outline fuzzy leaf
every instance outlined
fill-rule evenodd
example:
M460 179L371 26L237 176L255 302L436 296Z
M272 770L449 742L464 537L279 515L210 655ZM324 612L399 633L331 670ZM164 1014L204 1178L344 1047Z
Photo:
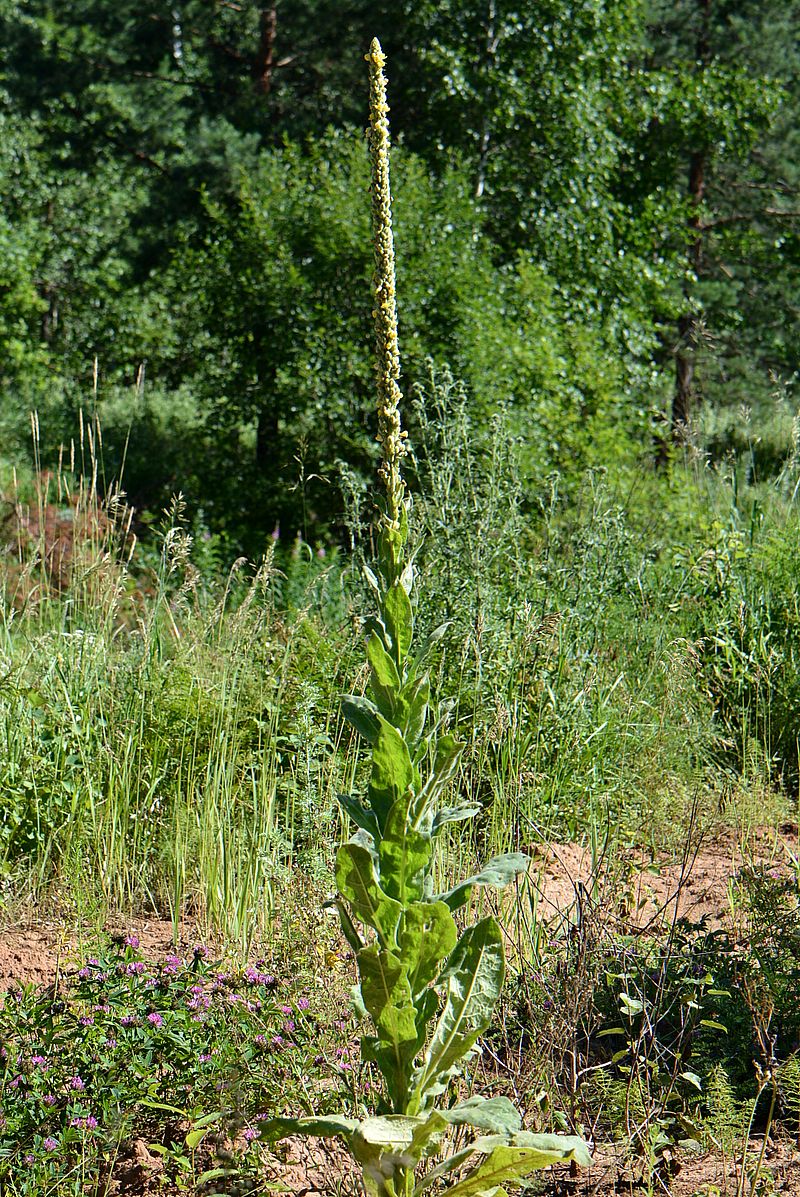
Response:
M357 955L364 945L353 923L344 901L340 898L336 898L333 902L324 904L335 907L338 913L343 933L349 945L355 954Z
M366 807L360 799L354 795L340 794L336 796L340 805L358 827L369 834L376 842L380 836L380 830L377 819L373 811Z
M379 731L379 713L374 704L364 697L351 695L345 695L341 702L341 707L344 717L369 744L374 744Z
M461 1181L448 1189L448 1197L483 1197L505 1185L520 1186L530 1174L556 1163L566 1163L573 1160L585 1166L591 1165L591 1158L584 1142L575 1136L538 1135L521 1132L508 1136L488 1136L475 1142L474 1151L486 1153L486 1158Z
M422 1101L444 1090L450 1077L472 1050L478 1037L488 1026L504 980L505 966L501 932L495 919L487 918L467 929L456 944L439 979L447 982L446 1004L441 1014L422 1064L415 1077L414 1088L416 1100Z
M386 719L393 720L400 696L401 680L395 663L376 632L373 632L367 643L367 657L371 669L370 685L378 710Z
M425 660L433 646L443 639L448 629L451 625L452 621L447 621L436 628L422 643L413 660L412 667L415 672Z
M415 996L429 984L438 973L442 963L453 949L457 940L457 930L456 925L446 905L441 902L432 903L414 902L404 910L399 923L397 935L400 955L406 967L412 992Z
M401 584L397 583L389 588L384 597L382 609L383 619L394 646L395 658L398 665L406 658L412 641L413 633L413 612L411 602L408 594Z
M462 753L464 745L449 733L440 737L436 745L434 764L430 775L420 792L414 812L414 820L418 825L432 827L431 808L438 796L453 777Z
M404 1106L407 1099L407 1082L409 1066L417 1049L417 1029L411 990L403 961L394 953L382 950L376 945L370 945L359 953L357 959L362 1000L375 1025L380 1045L376 1049L376 1058L386 1081L390 1096L395 1107Z
M431 860L433 845L430 837L412 827L409 810L413 795L409 789L405 796L393 804L386 819L378 849L381 881L387 893L404 904L422 895L423 876Z
M405 722L406 738L412 751L416 748L424 732L430 697L430 683L427 677L417 678L412 684L405 686L403 693L407 708L407 714Z
M261 1137L271 1142L275 1142L292 1135L305 1135L313 1137L334 1137L338 1136L349 1138L358 1125L357 1120L334 1115L315 1118L299 1118L277 1117L261 1124Z
M380 729L372 752L372 772L369 787L370 804L377 818L382 831L392 805L406 794L414 781L414 772L408 749L400 732L383 717L380 722Z
M501 1134L512 1134L521 1130L521 1118L519 1112L510 1100L504 1097L488 1098L474 1096L443 1112L443 1115L452 1126L468 1125L478 1129Z
M446 903L452 912L465 905L474 886L491 886L497 888L503 888L515 879L515 877L526 870L528 865L528 857L522 853L507 853L491 859L479 873L463 881L450 890L437 897Z
M474 817L481 812L481 807L477 805L465 805L457 807L452 807L444 808L437 812L433 819L432 834L436 835L443 826L449 823L464 821Z
M363 567L364 576L368 584L375 595L380 599L380 585L377 577L373 570L366 564Z
M373 859L368 849L350 841L339 849L336 860L336 880L339 891L350 903L359 918L373 928L385 943L392 942L402 909L399 903L387 895L380 886L376 877Z

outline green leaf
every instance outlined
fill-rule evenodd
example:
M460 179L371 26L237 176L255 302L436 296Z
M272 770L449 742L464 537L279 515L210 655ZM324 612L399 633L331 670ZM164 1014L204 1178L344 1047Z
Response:
M380 728L379 719L379 713L375 705L366 698L360 696L346 695L341 702L342 713L347 721L370 744L374 744Z
M453 621L447 621L439 626L423 641L412 662L412 668L415 673L428 655L432 647L437 643L442 640Z
M364 945L351 918L344 901L340 897L329 903L325 903L325 906L331 905L335 907L339 916L342 931L349 945L355 954L357 955Z
M412 992L414 997L429 984L438 973L442 963L453 949L457 940L457 927L449 910L443 902L428 903L416 902L405 908L400 919L397 936L400 955L407 971Z
M185 1145L192 1151L199 1145L209 1132L209 1128L205 1127L195 1129L189 1132L185 1138Z
M406 1108L410 1064L417 1049L417 1033L415 1013L409 981L403 961L394 953L381 949L376 945L370 945L359 953L357 959L362 1000L375 1025L379 1040L376 1057L395 1108Z
M481 807L477 805L462 805L464 806L443 808L434 816L432 828L432 834L436 835L443 826L447 824L467 820L476 816L481 812Z
M357 1127L359 1121L336 1115L329 1115L316 1118L299 1118L277 1117L261 1124L261 1137L271 1142L275 1142L283 1138L294 1135L301 1135L313 1137L349 1137Z
M424 732L430 698L430 683L427 677L416 679L404 688L403 695L407 710L405 725L406 738L412 750L412 755Z
M414 822L418 825L432 827L432 818L431 810L436 799L454 775L464 747L454 736L448 734L441 737L437 742L433 767L427 781L420 791L414 809Z
M377 818L374 812L364 805L362 801L355 795L337 794L337 800L343 809L357 826L368 833L376 842L380 837L380 830Z
M406 658L413 638L413 613L411 601L403 586L399 582L389 588L384 597L382 608L383 619L394 646L395 660L398 665Z
M461 1181L448 1189L448 1197L483 1197L507 1184L519 1185L532 1173L554 1164L575 1161L584 1166L591 1165L591 1158L584 1142L573 1136L539 1135L520 1132L509 1136L490 1136L475 1141L472 1151L486 1154L486 1158Z
M393 941L402 908L399 903L385 893L376 879L373 859L368 849L350 841L339 849L336 860L336 880L339 891L351 904L357 915L377 932L383 941L388 943Z
M367 643L367 657L371 668L370 685L379 711L387 719L394 720L401 689L401 681L395 662L387 651L376 632L373 632Z
M415 829L411 824L409 810L413 795L410 789L405 796L393 804L388 814L378 848L381 882L387 893L405 905L409 901L422 895L423 875L430 863L433 847L430 837Z
M369 788L370 803L382 831L392 805L407 794L414 780L414 770L406 744L401 734L393 725L382 718L377 739L373 747L372 770Z
M382 1147L404 1148L411 1145L414 1134L425 1120L420 1117L413 1117L400 1114L364 1118L358 1125L357 1132L364 1142Z
M519 874L526 871L528 864L528 857L522 853L507 853L491 859L479 873L457 885L449 891L438 896L453 912L466 903L474 886L491 886L497 888L504 888Z
M446 1002L425 1055L424 1060L414 1079L414 1100L421 1102L445 1089L450 1077L471 1051L478 1037L489 1025L495 1005L502 988L505 972L504 954L500 929L495 919L486 918L465 931L454 948L439 979L447 984Z
M518 1132L521 1128L521 1118L519 1112L511 1101L504 1097L486 1098L476 1095L443 1112L444 1117L452 1126L467 1125L494 1133L511 1134Z

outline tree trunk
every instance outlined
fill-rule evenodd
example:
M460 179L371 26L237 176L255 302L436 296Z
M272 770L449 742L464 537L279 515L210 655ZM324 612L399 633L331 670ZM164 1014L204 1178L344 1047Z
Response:
M274 66L274 52L277 27L277 6L273 5L261 11L259 44L254 65L255 85L258 93L265 96L271 91Z

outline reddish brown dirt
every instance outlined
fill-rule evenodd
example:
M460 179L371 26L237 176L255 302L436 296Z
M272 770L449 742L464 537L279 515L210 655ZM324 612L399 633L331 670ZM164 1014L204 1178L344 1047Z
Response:
M31 922L26 925L0 925L0 993L14 984L30 984L43 985L52 983L59 972L72 971L81 966L97 947L98 933L47 921ZM105 930L107 935L123 936L134 931L140 941L140 949L146 959L159 960L174 948L172 922L147 918L131 921L129 926L119 923L109 925ZM181 925L177 946L186 951L202 939L192 924Z
M532 864L528 874L538 897L538 915L544 921L556 919L573 909L580 899L590 900L611 918L641 929L654 928L677 917L698 921L705 918L711 927L726 924L730 915L729 886L741 868L748 865L766 865L788 875L792 859L798 857L798 824L789 823L776 830L754 831L745 841L731 833L687 851L684 859L648 858L639 850L630 850L607 859L601 852L594 862L589 848L568 843L531 847Z

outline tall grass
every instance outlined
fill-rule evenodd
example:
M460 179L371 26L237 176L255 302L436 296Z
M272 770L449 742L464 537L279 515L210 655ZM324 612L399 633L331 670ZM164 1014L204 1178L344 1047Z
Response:
M551 838L646 843L655 849L681 844L690 815L704 827L776 817L796 793L800 684L800 622L794 550L800 525L792 477L773 487L747 485L735 471L715 473L696 459L664 479L638 474L550 480L537 491L521 472L522 453L502 412L482 431L472 424L466 398L446 371L433 371L414 411L413 519L428 587L420 634L448 623L434 660L439 689L449 700L466 749L456 785L484 811L468 836L453 837L445 867L455 873L474 860ZM257 569L241 561L226 575L212 573L174 506L157 541L137 545L122 494L110 488L101 502L101 434L88 420L80 444L49 473L42 469L7 497L0 568L0 867L7 902L56 902L90 911L150 909L177 922L188 913L243 943L262 925L292 873L326 881L331 844L341 834L333 796L351 790L363 759L335 712L340 691L359 692L360 622L366 608L357 571L334 555L322 561L302 545L272 553Z
M41 905L45 898L111 910L151 909L178 922L187 912L220 929L232 942L246 942L272 911L273 889L299 862L312 873L321 871L323 843L336 835L334 793L348 782L357 758L333 715L333 695L348 677L353 634L347 620L334 645L321 625L321 569L289 559L291 577L279 573L271 556L256 571L239 562L225 580L202 579L192 564L190 539L181 525L179 504L171 511L153 567L138 559L127 513L118 495L99 503L93 474L78 479L63 467L54 478L39 474L30 504L17 497L2 576L0 739L5 791L0 831L0 863L9 895ZM290 587L304 602L280 608L274 591Z

